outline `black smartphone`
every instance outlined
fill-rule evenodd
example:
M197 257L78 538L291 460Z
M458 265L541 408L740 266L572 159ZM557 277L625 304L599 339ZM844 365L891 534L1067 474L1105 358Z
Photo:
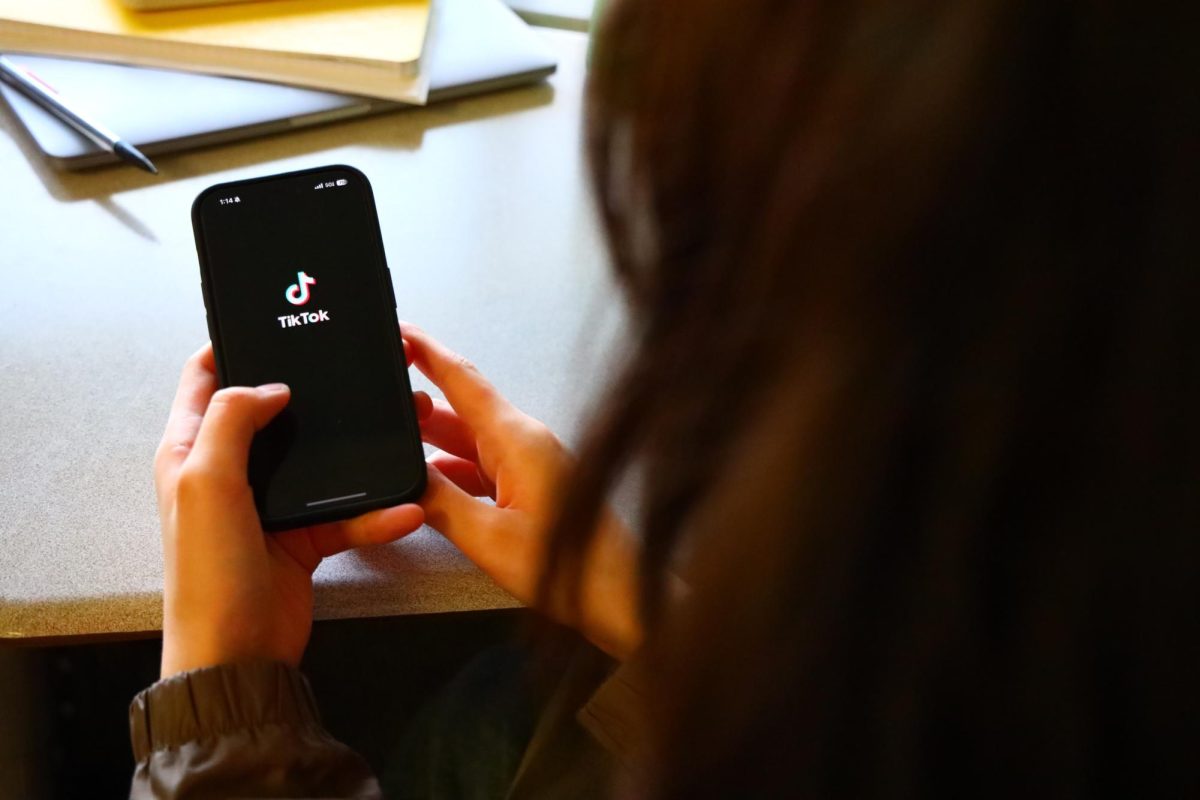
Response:
M264 530L274 531L351 517L366 511L415 500L425 491L426 468L396 312L393 285L386 262L372 190L365 175L352 167L337 165L211 186L195 199L192 214L210 335L221 386L287 383L293 392L288 407L253 439L248 475Z

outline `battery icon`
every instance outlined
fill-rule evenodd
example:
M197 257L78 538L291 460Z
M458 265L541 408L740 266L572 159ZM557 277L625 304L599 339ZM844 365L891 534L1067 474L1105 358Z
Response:
M348 180L346 179L338 179L336 182L336 186L340 187L348 184Z

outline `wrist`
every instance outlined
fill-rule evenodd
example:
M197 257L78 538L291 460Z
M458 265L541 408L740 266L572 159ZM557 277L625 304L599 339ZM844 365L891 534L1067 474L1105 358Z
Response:
M303 654L303 643L298 648L266 636L247 635L234 624L220 629L199 631L192 628L167 624L164 628L163 646L159 677L164 678L193 670L251 662L279 662L297 668Z
M644 639L644 632L634 613L611 614L603 618L587 622L580 626L580 631L587 640L617 661L624 662L640 649Z
M209 645L198 636L182 633L176 636L164 634L160 672L160 679L164 679L187 672L230 664L249 659L240 659Z
M577 628L590 642L617 660L624 661L640 649L644 638L644 630L638 605L640 590L637 579L637 564L640 549L634 536L610 510L602 517L601 530L592 543L585 572L584 596Z

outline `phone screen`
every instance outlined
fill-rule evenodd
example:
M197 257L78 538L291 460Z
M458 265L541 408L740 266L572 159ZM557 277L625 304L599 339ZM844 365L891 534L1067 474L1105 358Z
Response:
M222 381L227 385L289 384L293 393L288 408L255 438L250 457L250 480L264 526L273 529L347 516L372 508L413 500L424 488L425 467L397 322L390 275L386 265L371 189L364 175L343 166L212 187L199 196L193 211L210 327Z

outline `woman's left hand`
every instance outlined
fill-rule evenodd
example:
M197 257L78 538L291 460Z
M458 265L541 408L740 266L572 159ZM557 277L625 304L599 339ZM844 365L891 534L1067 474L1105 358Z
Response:
M164 552L164 589L162 678L190 669L249 660L276 660L298 665L310 635L312 619L312 574L323 557L355 547L392 541L418 528L425 518L419 506L411 504L371 512L355 519L264 535L246 474L252 437L286 406L291 396L286 386L232 387L218 391L212 348L208 344L187 361L154 466Z

